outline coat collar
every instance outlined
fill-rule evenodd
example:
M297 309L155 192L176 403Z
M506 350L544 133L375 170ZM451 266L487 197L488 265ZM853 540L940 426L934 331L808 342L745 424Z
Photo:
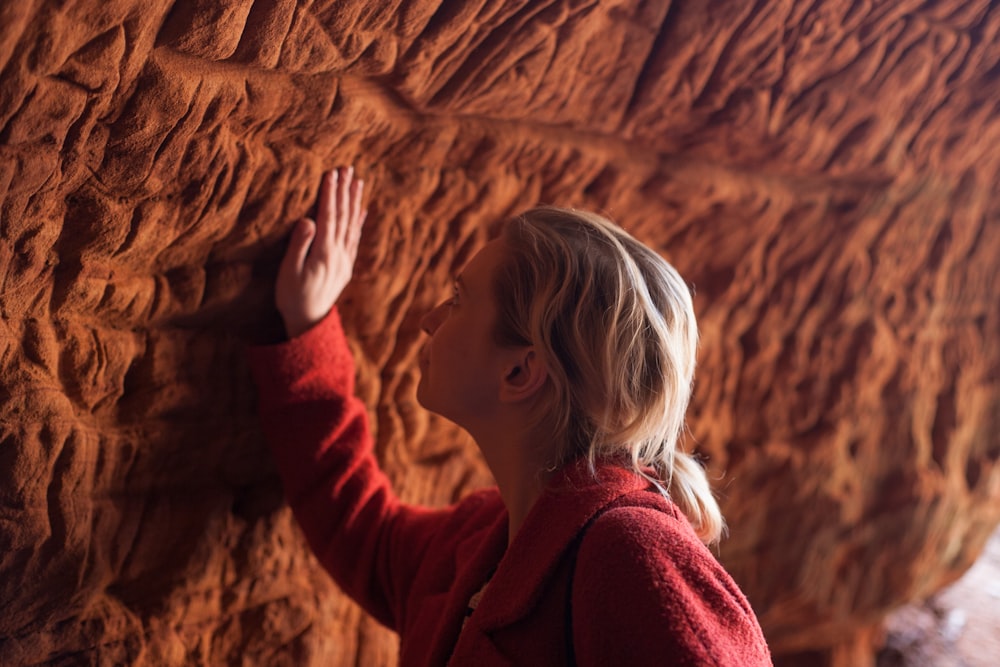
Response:
M590 518L606 506L624 495L647 488L650 484L638 475L617 465L598 464L593 475L585 463L570 465L555 473L525 519L514 540L502 558L476 611L477 625L485 632L508 625L522 618L536 606L546 581L551 577L565 551Z

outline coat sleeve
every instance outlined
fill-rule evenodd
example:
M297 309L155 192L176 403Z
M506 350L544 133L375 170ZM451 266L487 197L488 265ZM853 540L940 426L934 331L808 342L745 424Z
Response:
M683 521L652 509L630 507L610 511L595 522L581 542L572 591L572 633L578 665L585 667L611 664L648 665L680 665L726 667L760 667L772 665L769 651L752 608L735 583Z
M379 621L398 631L409 584L430 541L449 512L401 505L376 460L365 405L354 396L354 365L336 308L326 318L301 336L279 345L255 347L249 350L250 365L257 387L261 423L285 488L285 495L315 555L341 588Z

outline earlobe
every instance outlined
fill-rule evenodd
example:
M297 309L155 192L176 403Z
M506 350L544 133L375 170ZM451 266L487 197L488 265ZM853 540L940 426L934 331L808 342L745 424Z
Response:
M547 367L541 357L534 349L529 347L523 349L517 357L505 370L501 386L501 394L500 398L502 402L515 403L531 398L545 385L548 377Z

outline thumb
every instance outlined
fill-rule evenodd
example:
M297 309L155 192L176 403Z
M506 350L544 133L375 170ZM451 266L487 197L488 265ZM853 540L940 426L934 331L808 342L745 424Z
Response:
M300 273L303 267L316 232L316 225L311 219L303 218L296 225L294 229L280 269L284 273L290 272L296 275Z

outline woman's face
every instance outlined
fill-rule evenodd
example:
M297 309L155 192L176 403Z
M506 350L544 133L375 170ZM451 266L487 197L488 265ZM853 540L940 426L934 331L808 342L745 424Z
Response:
M470 261L455 281L453 296L424 316L420 326L430 337L420 356L421 376L417 392L418 399L424 407L445 417L471 431L478 425L486 423L497 407L505 355L502 349L494 340L494 329L497 313L492 282L494 271L504 259L507 250L499 238L487 244Z

